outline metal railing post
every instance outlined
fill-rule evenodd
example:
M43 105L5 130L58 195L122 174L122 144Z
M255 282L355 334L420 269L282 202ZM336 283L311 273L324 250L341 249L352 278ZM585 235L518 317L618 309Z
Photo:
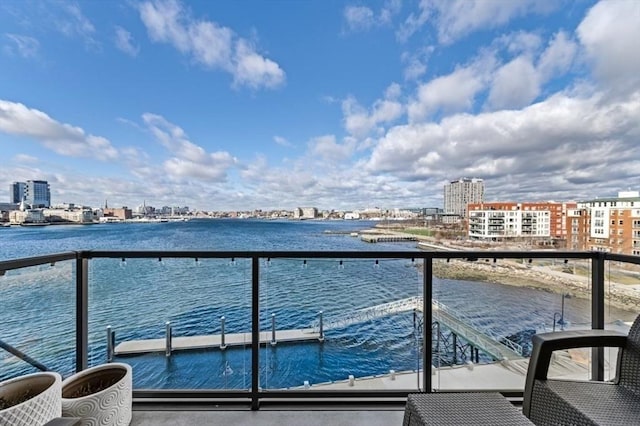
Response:
M221 319L221 340L220 349L222 350L226 349L225 338L225 316L221 316L220 321Z
M605 299L605 283L604 285L605 258L604 253L598 251L592 259L592 329L604 329L605 319L604 311ZM604 348L592 348L592 361L591 376L592 380L604 381Z
M426 254L423 258L423 391L430 393L432 390L432 369L431 365L432 355L432 295L433 273L433 257Z
M106 327L107 349L107 362L109 363L113 361L114 347L114 331L112 331L112 327L110 325Z
M276 336L276 314L274 313L272 313L271 319L272 331L272 335L270 344L274 347L277 343Z
M84 256L83 252L78 252L76 256L76 373L88 368L88 266L89 260Z
M252 258L252 333L251 348L252 370L251 375L252 379L251 392L251 410L259 410L259 354L260 332L259 303L259 259L255 254Z
M166 321L165 326L165 353L166 357L170 357L172 352L172 328L171 323L170 321Z

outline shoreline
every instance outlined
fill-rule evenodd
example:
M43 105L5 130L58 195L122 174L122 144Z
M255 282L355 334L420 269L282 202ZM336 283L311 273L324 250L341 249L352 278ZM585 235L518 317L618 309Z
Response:
M582 299L591 300L591 278L590 273L586 276L562 271L538 262L531 264L524 264L511 260L501 259L495 263L480 259L476 261L470 261L459 259L452 259L448 262L442 260L433 262L433 276L442 279L447 279L493 283L497 284L529 288L557 294L565 294ZM605 304L623 310L640 314L640 275L636 282L623 284L605 278ZM468 250L487 250L482 248L465 245L451 244L435 239L431 236L419 235L403 230L377 227L364 232L376 234L408 235L417 236L419 249L421 242L431 246L429 250L437 249L461 251ZM514 249L505 246L506 250Z
M590 278L554 270L547 266L536 266L524 265L511 261L500 260L496 263L484 263L480 261L470 261L453 259L449 262L439 261L433 262L433 275L438 278L469 281L486 282L513 286L530 288L558 294L564 293L574 297L591 300ZM638 312L640 305L640 291L630 286L619 284L611 283L605 296L606 303L617 308L632 312Z

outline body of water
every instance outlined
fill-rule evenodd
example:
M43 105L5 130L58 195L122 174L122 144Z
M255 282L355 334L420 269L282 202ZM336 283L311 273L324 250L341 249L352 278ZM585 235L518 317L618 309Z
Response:
M116 341L164 337L165 321L171 321L176 336L220 333L220 317L225 316L227 333L251 331L251 261L247 259L92 259L89 271L90 364L105 362L106 326L116 330ZM194 220L176 223L116 224L0 229L0 259L4 260L74 250L171 250L264 251L275 250L310 251L415 250L415 243L364 243L348 233L372 227L373 222L351 221ZM262 259L260 266L260 316L263 329L268 330L275 314L277 329L309 328L322 312L327 322L349 312L421 294L423 276L411 259L368 260L346 259L291 259ZM361 377L420 368L420 330L411 311L326 330L326 341L262 347L260 354L260 380L262 388L283 388L345 379L350 375ZM56 370L68 374L74 369L75 279L72 261L8 272L1 279L0 338ZM523 288L484 283L434 279L434 297L465 316L480 328L526 341L529 331L549 327L562 302L560 295ZM119 358L133 366L135 388L248 389L251 381L250 342L246 346L224 350L200 350L177 353L168 358L162 353ZM591 302L574 298L565 300L565 319L574 323L589 323ZM23 363L0 351L0 379L30 370ZM615 319L632 319L633 313L612 310L608 315Z

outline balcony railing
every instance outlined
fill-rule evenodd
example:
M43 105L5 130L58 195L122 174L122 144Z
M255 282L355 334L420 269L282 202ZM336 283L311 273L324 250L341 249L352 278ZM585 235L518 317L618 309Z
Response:
M0 289L3 295L1 348L15 352L0 351L0 380L44 366L67 374L116 358L134 365L134 399L141 401L237 401L249 403L254 410L266 400L389 399L405 397L409 392L458 389L461 368L470 375L483 365L501 365L512 371L522 370L521 360L526 360L527 336L519 334L523 327L537 331L569 327L565 310L565 294L575 290L558 283L554 293L541 293L540 308L528 307L527 290L517 287L491 289L467 276L476 265L520 271L525 280L528 272L550 265L563 265L582 278L591 303L576 302L575 327L606 328L606 267L612 264L640 265L639 257L594 252L436 251L297 252L133 251L80 251L0 262ZM601 347L590 352L590 378L602 379L610 358ZM522 388L510 381L478 385L520 396ZM454 266L458 274L442 280L433 278ZM509 300L523 302L523 307L509 307ZM562 305L547 307L561 299ZM487 298L478 303L477 294Z

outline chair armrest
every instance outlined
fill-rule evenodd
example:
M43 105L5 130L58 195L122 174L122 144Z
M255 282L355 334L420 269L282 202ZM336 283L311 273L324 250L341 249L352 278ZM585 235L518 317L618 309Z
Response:
M551 357L553 351L573 348L596 347L624 347L627 340L627 336L620 332L608 330L578 330L576 331L568 331L537 334L532 337L533 346L526 379L523 403L523 412L529 418L531 403L531 399L535 380L546 380Z

